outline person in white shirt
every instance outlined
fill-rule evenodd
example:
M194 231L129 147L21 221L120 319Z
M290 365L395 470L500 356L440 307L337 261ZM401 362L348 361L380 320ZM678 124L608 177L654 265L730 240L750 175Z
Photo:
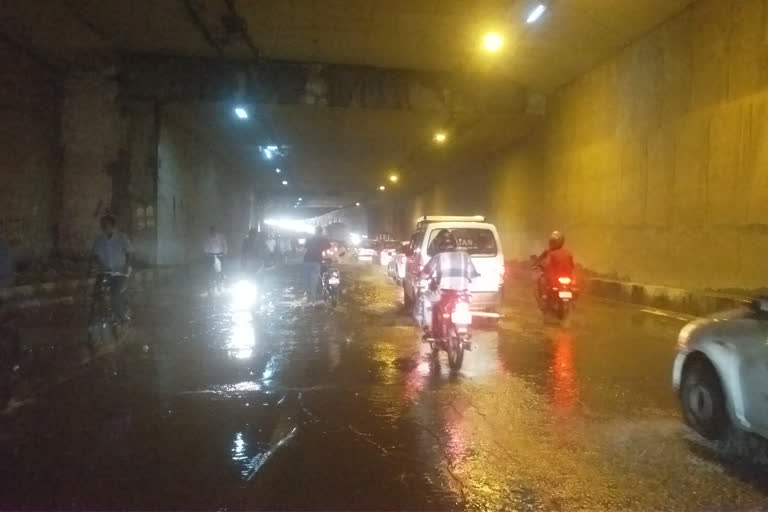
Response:
M116 230L116 219L111 215L106 215L101 218L100 223L102 231L95 239L91 251L91 266L96 268L98 275L107 275L110 282L110 296L113 310L121 321L125 319L125 310L122 293L127 285L127 279L131 272L131 257L133 250L128 236Z
M216 226L210 226L209 235L204 247L204 252L208 260L211 271L211 283L216 286L221 286L223 282L224 259L228 252L228 246L226 238L223 234L217 232Z
M216 226L211 226L209 230L209 236L205 244L204 252L208 255L217 255L224 256L228 254L228 246L226 238L223 234L217 232Z

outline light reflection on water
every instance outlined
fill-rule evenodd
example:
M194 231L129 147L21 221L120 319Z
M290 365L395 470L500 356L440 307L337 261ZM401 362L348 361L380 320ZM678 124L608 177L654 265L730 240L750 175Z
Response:
M231 451L232 455L232 460L236 462L240 462L246 459L245 453L246 447L246 443L243 437L243 432L237 432L235 438Z
M250 312L237 312L231 316L233 324L230 332L230 336L226 346L229 355L238 359L247 359L251 357L256 343L255 330Z

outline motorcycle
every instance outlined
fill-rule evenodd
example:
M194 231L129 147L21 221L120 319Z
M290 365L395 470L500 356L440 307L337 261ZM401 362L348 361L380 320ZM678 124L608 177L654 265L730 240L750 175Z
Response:
M331 266L327 266L322 273L321 280L321 297L334 308L338 305L340 281L340 272L338 268Z
M563 321L567 319L572 311L574 306L574 302L577 297L578 293L575 280L570 276L561 276L551 280L547 279L546 276L541 275L537 283L537 290L536 295L539 308L545 314L549 312L553 313L559 320ZM538 269L543 271L540 265L536 265Z
M471 350L471 341L470 327L472 323L472 313L470 308L471 300L471 295L469 291L459 291L443 290L437 303L433 305L432 337L424 336L423 341L429 342L433 357L437 357L442 349L447 353L449 366L452 371L458 371L462 367L465 350ZM419 292L422 308L426 308L423 297L427 290L436 291L436 284L423 281L419 285Z

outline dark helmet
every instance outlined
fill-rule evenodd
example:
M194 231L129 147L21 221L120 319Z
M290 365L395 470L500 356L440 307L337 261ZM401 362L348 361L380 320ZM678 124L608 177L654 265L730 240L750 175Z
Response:
M452 251L456 250L457 246L457 242L455 236L448 229L442 229L438 234L435 239L436 246L440 252L445 252Z
M551 250L562 248L564 244L565 240L564 235L559 231L553 231L549 238L549 246Z

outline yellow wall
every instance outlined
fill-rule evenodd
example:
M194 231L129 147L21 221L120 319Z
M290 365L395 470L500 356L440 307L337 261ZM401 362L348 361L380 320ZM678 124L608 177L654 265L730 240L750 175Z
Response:
M539 129L482 170L492 178L485 211L502 229L507 258L520 258L541 248L549 229L563 229L580 262L590 269L634 281L697 288L752 288L768 284L768 20L768 0L702 0L627 48L623 52L555 93L550 99L549 115ZM467 185L460 179L440 188L457 192Z

